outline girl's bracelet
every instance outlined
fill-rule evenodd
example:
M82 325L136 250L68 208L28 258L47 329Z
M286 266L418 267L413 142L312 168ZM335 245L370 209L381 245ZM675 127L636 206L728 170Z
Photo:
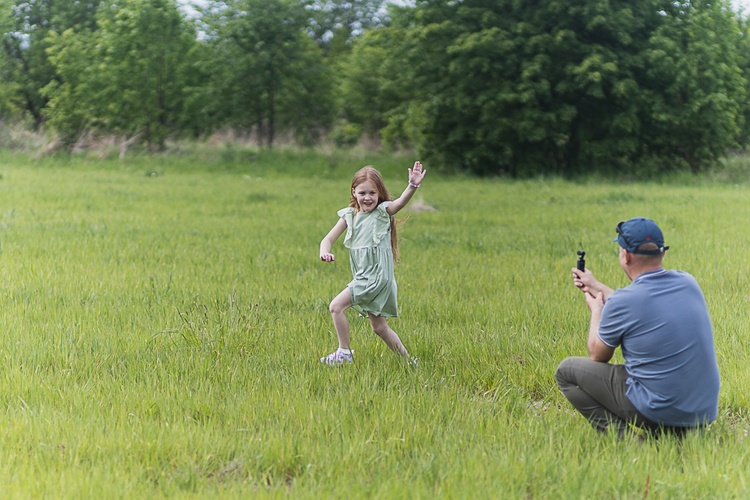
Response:
M420 185L418 184L416 184L410 181L409 184L409 186L415 188L415 189L419 188Z

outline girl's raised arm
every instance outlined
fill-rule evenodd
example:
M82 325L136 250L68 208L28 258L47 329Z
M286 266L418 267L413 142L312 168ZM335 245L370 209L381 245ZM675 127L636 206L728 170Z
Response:
M346 223L344 219L339 219L338 221L320 243L320 260L327 262L332 262L335 260L335 256L331 252L332 247L336 240L343 234L346 229Z
M408 168L409 179L409 183L399 198L393 200L387 209L388 214L392 216L406 206L425 176L426 172L419 161L416 161L413 168Z

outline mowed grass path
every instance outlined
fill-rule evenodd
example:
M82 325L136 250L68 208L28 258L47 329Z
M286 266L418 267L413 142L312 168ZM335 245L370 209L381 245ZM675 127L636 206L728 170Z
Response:
M747 186L697 186L462 179L430 172L414 199L400 232L402 258L397 268L401 317L390 322L420 364L417 370L403 365L370 331L367 322L350 315L356 363L339 369L322 366L317 359L337 346L326 305L349 281L348 255L339 241L334 265L318 261L318 242L336 221L336 210L347 205L350 176L368 160L299 167L300 159L279 155L277 169L242 163L227 170L148 159L91 166L50 162L40 165L4 158L0 173L0 496L30 498L267 497L484 498L742 498L750 495L750 416L749 291L750 209ZM584 354L588 311L569 274L581 244L587 253L587 266L613 288L626 285L612 240L616 223L638 214L659 221L671 246L665 265L691 272L703 287L713 319L722 380L719 420L707 430L679 442L621 442L596 435L558 393L552 374L562 357ZM382 166L389 189L397 196L406 183L408 160Z

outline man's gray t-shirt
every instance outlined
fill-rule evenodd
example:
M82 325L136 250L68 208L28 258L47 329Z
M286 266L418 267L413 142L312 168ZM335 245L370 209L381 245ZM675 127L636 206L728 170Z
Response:
M712 422L717 418L720 380L714 345L712 327L703 293L694 278L688 273L663 269L640 274L631 285L615 291L608 299L604 307L598 334L601 340L610 347L621 346L626 369L629 375L626 396L641 413L654 422L670 426L693 426Z

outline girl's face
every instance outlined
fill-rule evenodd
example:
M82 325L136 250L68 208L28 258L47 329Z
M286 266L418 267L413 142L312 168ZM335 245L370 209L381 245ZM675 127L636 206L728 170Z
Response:
M358 185L353 189L353 194L357 202L360 211L365 212L370 212L377 207L379 199L379 195L374 183L370 180L366 180Z

